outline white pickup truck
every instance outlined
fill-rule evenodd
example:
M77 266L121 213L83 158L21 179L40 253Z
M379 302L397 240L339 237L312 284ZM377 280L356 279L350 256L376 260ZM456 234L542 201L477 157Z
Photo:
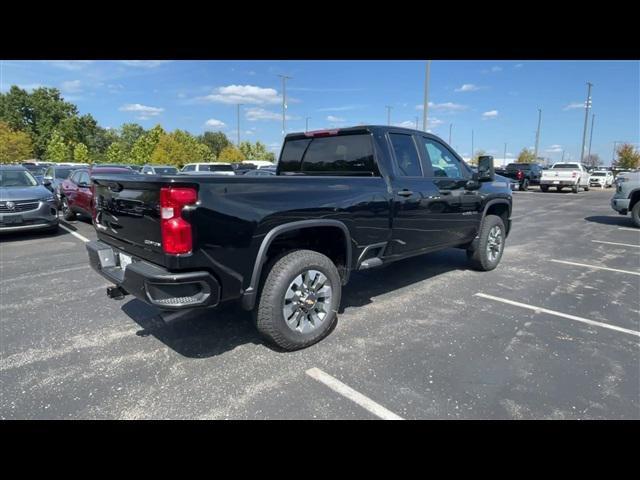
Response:
M540 180L540 188L542 192L547 192L549 187L554 186L559 193L565 187L570 187L574 193L578 193L579 189L582 188L587 192L589 189L589 182L590 176L587 170L579 163L573 163L564 162L560 163L556 163L549 169L543 171Z

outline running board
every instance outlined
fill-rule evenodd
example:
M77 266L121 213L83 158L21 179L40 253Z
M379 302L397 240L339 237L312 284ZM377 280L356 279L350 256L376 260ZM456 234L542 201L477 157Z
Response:
M383 264L383 260L378 257L372 257L361 262L360 267L359 265L359 270L369 269L370 268L377 267Z

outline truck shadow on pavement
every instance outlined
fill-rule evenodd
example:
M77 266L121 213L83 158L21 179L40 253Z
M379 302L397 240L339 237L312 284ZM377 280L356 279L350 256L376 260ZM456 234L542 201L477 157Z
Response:
M56 230L57 231L36 230L29 232L8 232L0 234L0 243L26 241L31 240L46 239L62 237L69 234L61 229Z
M231 350L238 346L250 343L264 345L277 353L284 351L264 341L255 328L251 312L244 311L238 304L233 302L222 306L214 310L198 310L168 314L163 313L139 300L133 299L122 305L122 311L142 328L136 334L143 337L151 335L179 354L191 358L206 358L219 355ZM379 268L364 272L354 272L348 285L343 289L340 313L351 307L360 307L370 304L374 297L423 281L454 270L465 270L469 268L465 252L458 249L449 249L399 261Z
M615 215L609 216L599 215L592 216L584 217L586 221L602 224L623 227L633 227L633 222L629 216Z

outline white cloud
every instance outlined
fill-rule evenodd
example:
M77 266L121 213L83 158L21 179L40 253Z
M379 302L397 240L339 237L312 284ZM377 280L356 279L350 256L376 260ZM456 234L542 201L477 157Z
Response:
M515 65L514 68L522 68L523 66L523 64L521 63L519 63Z
M131 112L137 113L137 119L144 120L157 116L165 110L163 108L146 106L138 103L134 104L125 104L119 108L120 111Z
M496 118L498 115L498 111L496 110L493 110L482 113L482 117L484 119L489 119Z
M82 91L81 82L80 80L72 80L68 81L65 81L61 83L61 89L63 92L72 93L77 93Z
M155 68L171 61L167 60L123 60L119 62L130 67L143 68Z
M468 107L465 105L458 104L451 102L437 103L429 102L428 105L430 109L437 110L447 113L462 111L467 109ZM423 104L416 105L416 110L424 110Z
M561 145L555 144L554 145L550 145L546 150L546 152L553 153L558 153L563 151L563 147Z
M585 108L585 102L572 102L564 107L563 110L565 111L573 109L576 109Z
M327 121L337 123L344 122L347 121L343 118L336 116L330 115L326 117L326 119Z
M499 66L493 66L491 69L492 72L498 72L503 70L503 68Z
M330 107L318 109L319 112L340 111L347 111L356 109L361 108L364 106L362 105L344 105L346 106L334 107Z
M216 128L221 128L225 126L226 124L223 122L219 120L213 118L208 120L205 123L206 126Z
M474 84L464 84L459 88L455 89L456 92L467 92L476 91L481 89L482 88Z
M276 90L272 88L266 88L250 85L230 85L215 89L213 93L204 97L200 97L201 100L219 103L232 104L276 104L283 101Z
M87 60L63 60L59 61L56 60L52 61L48 61L49 64L58 68L59 68L71 71L75 71L83 69L86 66L94 62L93 61Z
M279 112L275 112L271 111L258 107L254 107L246 109L246 117L249 121L272 120L282 120L282 114ZM291 120L296 118L289 115L285 115L286 120Z

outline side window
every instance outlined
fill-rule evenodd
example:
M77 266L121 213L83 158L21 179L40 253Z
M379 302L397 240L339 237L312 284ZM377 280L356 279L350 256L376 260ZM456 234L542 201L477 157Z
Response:
M422 176L422 171L418 154L415 144L411 135L391 133L389 135L395 155L396 166L398 171L401 176L414 177Z
M281 172L299 172L301 168L302 157L312 139L303 139L286 141L283 148L278 166Z
M433 177L460 178L468 178L468 173L463 167L458 159L443 145L429 138L424 138L426 152L433 169Z
M86 172L81 172L79 179L79 183L90 184L90 178L88 173Z
M45 171L44 176L45 177L53 177L53 167L50 167Z
M77 184L79 183L79 179L81 174L81 172L75 172L71 177L70 179L73 183Z
M188 165L184 167L184 171L195 171L195 165Z

